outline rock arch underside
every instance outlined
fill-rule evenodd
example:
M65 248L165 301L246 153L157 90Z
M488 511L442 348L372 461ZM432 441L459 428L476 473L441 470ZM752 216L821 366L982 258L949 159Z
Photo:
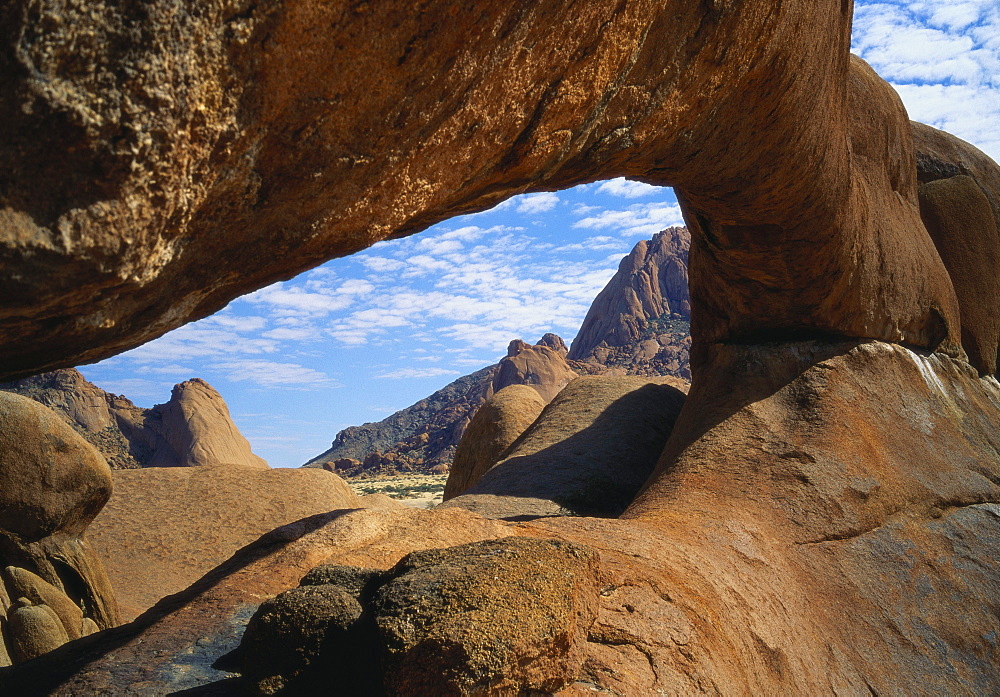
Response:
M252 689L209 668L261 600L291 588L319 563L389 570L370 594L368 575L297 590L302 597L374 618L378 635L342 644L382 646L335 662L344 685L399 694L990 694L1000 692L1000 383L996 382L1000 244L1000 168L976 147L909 120L894 91L849 50L852 4L847 0L596 0L588 3L235 1L229 2L10 0L0 13L0 381L99 360L208 314L244 293L387 238L411 234L456 214L483 209L513 195L621 176L675 187L692 237L690 265L692 387L652 476L622 516L494 520L463 509L339 511L280 529L130 624L84 637L36 660L0 670L0 692L15 694L167 693L213 682L220 695ZM0 458L0 554L8 590L27 568L33 594L61 588L99 629L116 624L113 594L82 532L111 492L108 475L87 445L11 399L0 402L4 454L33 433L54 456ZM5 601L4 633L45 603ZM254 690L295 689L289 675L263 676ZM65 477L46 476L59 459Z

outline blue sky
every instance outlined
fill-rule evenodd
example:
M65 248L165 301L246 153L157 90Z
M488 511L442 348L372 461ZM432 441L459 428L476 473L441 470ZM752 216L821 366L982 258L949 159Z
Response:
M145 407L168 399L171 385L194 376L207 380L224 396L238 425L257 453L276 466L297 466L326 449L340 428L382 418L426 396L454 378L499 360L511 339L536 340L551 330L570 343L591 301L635 242L682 220L671 190L616 179L556 193L531 194L514 198L489 211L448 221L414 237L378 244L360 254L330 262L300 276L237 299L219 313L124 354L80 369L92 381ZM972 0L957 2L856 3L854 49L899 90L912 118L955 133L1000 160L1000 10L996 0Z

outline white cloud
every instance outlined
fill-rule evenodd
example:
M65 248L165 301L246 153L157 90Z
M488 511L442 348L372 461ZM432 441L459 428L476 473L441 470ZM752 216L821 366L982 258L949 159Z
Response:
M978 21L982 10L978 3L972 2L958 2L953 4L940 4L936 7L931 8L931 23L938 26L944 26L953 31L961 30Z
M910 118L936 127L958 136L972 143L996 160L1000 159L1000 130L996 129L1000 121L1000 91L986 91L963 85L897 85L896 88L907 107Z
M186 325L153 341L120 355L140 364L165 364L179 361L232 355L236 353L251 354L273 353L279 349L277 343L270 339L242 335L238 332L211 328L216 324L209 319Z
M597 190L598 192L631 199L664 193L662 187L653 186L645 183L627 180L624 178L617 178L601 183Z
M679 205L671 203L657 202L646 204L634 204L623 210L604 210L579 220L572 224L574 228L615 231L625 237L650 237L657 232L671 226L684 225Z
M461 375L458 371L451 370L440 368L401 368L391 371L377 374L373 377L384 379L407 379L436 377L448 375Z
M151 373L153 374L176 375L184 375L195 376L196 372L192 367L175 364L169 364L167 365L153 365L147 366L141 371L145 374Z
M279 315L307 315L322 316L349 307L357 298L371 292L375 288L370 281L363 279L347 279L337 287L333 287L320 273L306 278L300 285L288 282L280 282L259 290L240 299L251 304L269 307L272 313Z
M995 159L1000 159L1000 139L995 130L1000 118L1000 4L994 0L960 0L956 2L858 2L856 6L852 49L897 89L911 118L945 130L975 145Z
M228 379L235 382L250 381L262 387L275 388L328 388L340 386L324 373L298 364L248 359L229 360L209 364L210 368L224 372Z
M267 305L279 312L290 312L310 314L324 314L345 308L351 304L352 298L348 295L337 297L324 293L309 292L297 286L291 286L282 282L257 291L245 297L245 301L251 303L259 305Z
M609 251L613 250L621 253L622 256L630 251L629 246L623 239L606 236L592 236L580 242L553 247L553 251L557 253L578 252L588 252Z
M388 272L397 271L405 267L405 262L395 259L380 256L362 255L358 255L357 260L373 272Z
M209 317L201 321L200 326L205 327L217 326L225 329L229 329L238 332L248 332L257 331L265 327L266 321L265 317L255 316L242 316L222 312Z
M463 248L463 243L456 239L440 237L428 237L421 238L416 244L416 248L425 251L429 254L441 254L458 251Z
M297 328L291 327L279 327L274 329L266 331L261 335L266 338L284 341L306 341L318 338L318 333L316 329L312 327L301 327Z
M464 242L471 242L480 239L486 235L499 233L510 229L503 226L496 226L486 229L475 226L467 226L451 231L446 231L438 235L439 239L450 240L458 240Z
M560 200L556 193L544 192L540 193L525 194L515 198L517 212L524 215L531 215L549 211L553 209L559 204Z

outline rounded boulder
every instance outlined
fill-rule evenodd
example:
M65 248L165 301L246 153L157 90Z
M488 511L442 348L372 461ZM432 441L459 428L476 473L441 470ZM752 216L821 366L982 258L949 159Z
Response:
M38 540L57 532L73 535L80 534L106 503L112 492L111 470L103 457L87 442L51 410L32 400L12 393L0 392L0 530L18 536L25 542Z

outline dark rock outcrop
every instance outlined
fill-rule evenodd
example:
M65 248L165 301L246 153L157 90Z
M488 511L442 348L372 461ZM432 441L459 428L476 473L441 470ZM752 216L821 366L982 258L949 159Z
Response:
M406 695L555 693L574 679L583 663L587 632L596 617L598 602L595 555L585 548L557 541L512 537L503 539L410 553L388 572L358 574L354 568L326 566L325 576L334 583L317 583L312 571L298 588L291 589L262 604L251 619L239 649L242 674L256 694L311 694L335 684L346 693Z
M382 654L382 670L389 695L441 694L512 694L555 693L575 679L583 662L587 633L596 616L598 603L595 554L586 548L557 541L513 537L447 548L414 552L400 561L371 601Z
M137 407L126 397L109 393L88 382L75 368L52 372L0 385L0 390L23 395L51 408L101 452L113 469L210 465L225 463L265 468L268 463L252 453L249 444L232 421L224 400L207 382L196 378L174 386L169 402L147 409Z
M331 584L311 584L288 590L261 604L249 622L240 644L241 675L253 694L264 695L299 695L318 694L334 686L343 694L378 694L371 688L378 685L377 666L372 656L364 655L362 647L373 645L361 624L362 608L355 596L339 586Z

